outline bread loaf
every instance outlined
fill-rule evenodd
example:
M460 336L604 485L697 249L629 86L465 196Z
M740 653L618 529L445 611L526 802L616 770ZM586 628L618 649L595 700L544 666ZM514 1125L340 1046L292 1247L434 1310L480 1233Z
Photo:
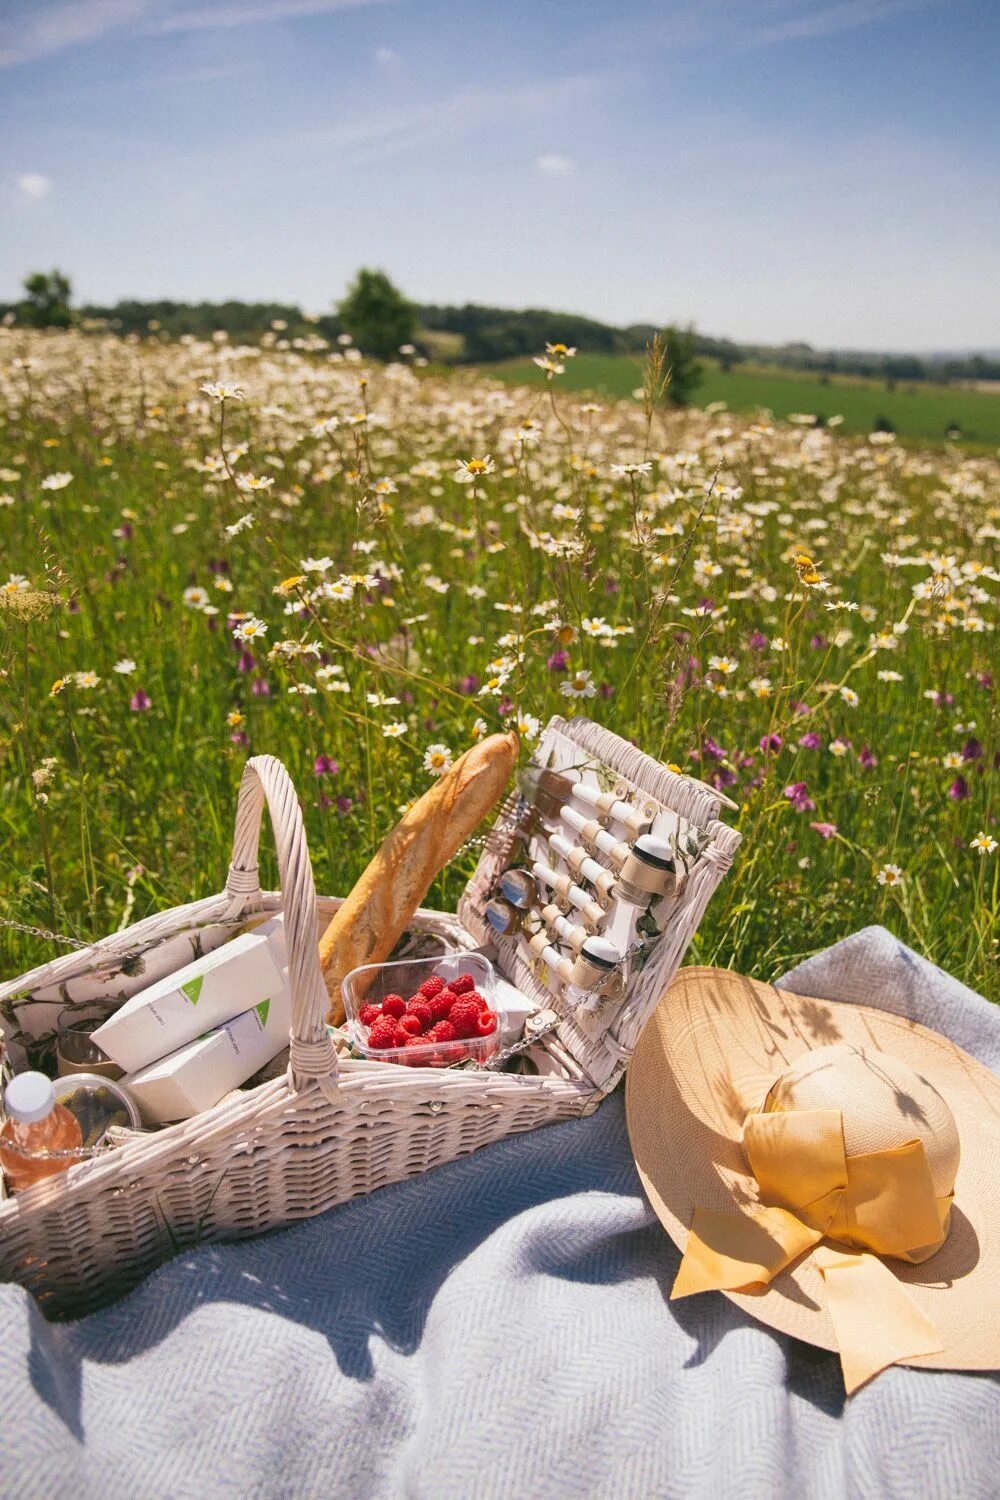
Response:
M518 746L516 734L493 735L468 749L407 812L386 839L326 929L320 944L320 961L331 1002L328 1020L337 1025L345 1018L340 982L353 967L387 959L436 877L502 797L515 764Z

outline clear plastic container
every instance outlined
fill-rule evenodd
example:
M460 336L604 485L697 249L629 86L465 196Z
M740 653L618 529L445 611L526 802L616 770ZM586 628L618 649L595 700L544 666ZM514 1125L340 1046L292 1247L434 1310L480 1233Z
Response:
M142 1120L135 1102L124 1086L103 1075L81 1071L56 1078L54 1087L56 1098L79 1122L85 1148L92 1150L100 1147L109 1128L115 1126L135 1130L142 1130Z
M497 1002L495 971L492 964L479 953L455 952L438 957L363 965L351 971L342 982L348 1029L352 1041L363 1056L372 1060L413 1066L448 1067L468 1059L484 1063L498 1051L507 1018ZM473 975L476 990L486 999L497 1020L496 1030L487 1036L446 1042L428 1041L403 1048L378 1049L368 1045L367 1030L357 1018L365 1004L380 1004L385 997L394 993L409 1001L425 980L439 974L446 982L465 973Z

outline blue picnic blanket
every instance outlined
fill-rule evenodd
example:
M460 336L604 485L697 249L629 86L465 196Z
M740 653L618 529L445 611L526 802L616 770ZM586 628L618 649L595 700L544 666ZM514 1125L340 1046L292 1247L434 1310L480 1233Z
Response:
M427 1497L432 1500L502 1497L668 1497L761 1500L894 1496L993 1500L1000 1488L1000 1377L892 1368L846 1402L837 1357L765 1329L719 1294L668 1303L679 1254L646 1204L630 1155L620 1091L591 1117L512 1138L463 1160L256 1241L199 1249L176 1258L118 1304L71 1325L49 1326L20 1287L0 1286L0 1495L168 1500L268 1497ZM878 928L869 928L800 966L781 982L800 993L878 1005L938 1028L1000 1072L1000 1012Z

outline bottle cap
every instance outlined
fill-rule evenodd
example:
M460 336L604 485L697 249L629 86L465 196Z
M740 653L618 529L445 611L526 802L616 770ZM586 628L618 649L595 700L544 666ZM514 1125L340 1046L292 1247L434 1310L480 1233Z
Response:
M28 1071L15 1076L8 1085L5 1096L6 1113L17 1122L25 1124L35 1123L45 1118L55 1106L55 1092L52 1082L45 1074L35 1071Z
M609 971L615 968L621 961L621 955L616 947L607 939L600 936L593 936L586 939L581 948L581 955L596 968Z
M633 854L644 863L657 869L673 871L674 867L674 852L670 844L654 835L646 834L638 838L633 847Z

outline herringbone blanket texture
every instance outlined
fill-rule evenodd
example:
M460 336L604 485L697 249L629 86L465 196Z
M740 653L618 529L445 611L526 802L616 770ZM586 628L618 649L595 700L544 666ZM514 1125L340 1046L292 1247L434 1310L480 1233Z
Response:
M534 1132L258 1241L191 1251L160 1270L124 1301L75 1325L47 1326L19 1287L0 1286L0 1495L108 1500L250 1500L254 1497L424 1497L434 1500L612 1497L763 1500L892 1496L904 1500L993 1500L1000 1484L1000 1378L893 1369L845 1403L837 1358L761 1328L719 1294L667 1303L679 1256L644 1201L630 1157L619 1092L591 1118ZM884 1006L940 1029L1000 1071L1000 1013L874 927L804 964L784 981L799 992ZM982 1316L998 1317L999 1298Z

